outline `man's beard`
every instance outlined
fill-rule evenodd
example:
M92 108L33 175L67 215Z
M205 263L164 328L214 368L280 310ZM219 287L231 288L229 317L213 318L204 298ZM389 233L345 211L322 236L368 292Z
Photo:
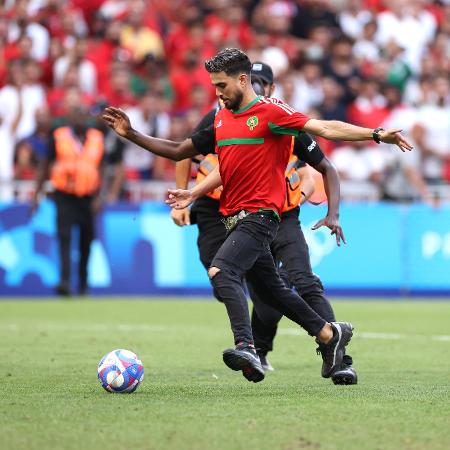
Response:
M229 101L227 108L231 110L238 110L243 98L243 94L242 92L238 92L236 95L236 96L231 102L231 98Z

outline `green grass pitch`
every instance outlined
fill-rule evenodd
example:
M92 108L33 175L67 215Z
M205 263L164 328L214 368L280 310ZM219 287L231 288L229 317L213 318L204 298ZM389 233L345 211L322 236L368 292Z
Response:
M321 358L316 355L314 342L289 321L283 320L270 359L276 370L258 384L248 383L239 372L230 371L222 362L221 351L233 344L224 306L214 301L163 299L144 300L128 299L39 300L0 301L0 448L5 449L115 449L184 450L207 449L252 450L343 449L368 450L450 450L450 301L334 301L338 318L354 322L355 334L349 346L359 377L358 386L337 386L320 377ZM109 394L102 389L97 379L97 364L104 354L117 347L133 350L143 359L145 379L138 391L131 395Z

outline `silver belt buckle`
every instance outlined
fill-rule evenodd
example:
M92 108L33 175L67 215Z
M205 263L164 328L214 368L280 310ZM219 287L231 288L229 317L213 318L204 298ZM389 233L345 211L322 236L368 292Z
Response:
M251 213L245 210L242 210L237 213L231 216L229 216L223 219L223 222L225 226L227 233L228 233L233 229L234 229L237 224L239 220L241 220Z

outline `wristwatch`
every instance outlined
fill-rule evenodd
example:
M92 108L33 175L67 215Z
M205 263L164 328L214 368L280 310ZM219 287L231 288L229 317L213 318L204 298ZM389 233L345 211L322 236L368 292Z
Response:
M380 135L379 136L380 131L384 131L384 128L380 127L378 127L374 129L372 135L374 141L378 144L382 143L381 142Z

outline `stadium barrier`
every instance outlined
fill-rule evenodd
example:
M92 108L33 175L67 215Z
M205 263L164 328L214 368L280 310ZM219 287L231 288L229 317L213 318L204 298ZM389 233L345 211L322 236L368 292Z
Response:
M304 206L301 213L302 224L310 249L313 270L319 275L330 294L363 295L450 295L450 205L436 209L423 205L406 206L380 203L358 204L347 204L341 207L341 221L348 244L338 248L328 229L311 230L312 225L326 213L326 207ZM89 281L93 295L183 295L210 294L211 290L206 274L199 261L196 245L197 230L195 226L179 228L170 220L168 207L161 203L148 202L137 205L125 203L109 206L97 218L97 238L93 243L89 271ZM52 201L44 201L35 215L30 219L29 206L17 203L0 205L0 296L51 295L58 280L58 254L55 236L55 213ZM73 261L77 259L77 237L75 232L72 249Z

